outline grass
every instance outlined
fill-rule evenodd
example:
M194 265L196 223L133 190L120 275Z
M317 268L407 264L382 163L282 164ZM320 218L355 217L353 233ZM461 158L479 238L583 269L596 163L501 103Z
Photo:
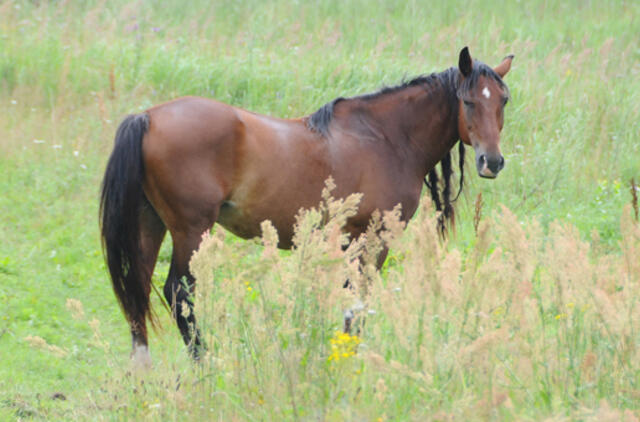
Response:
M226 419L446 419L620 418L638 409L635 306L638 271L629 244L634 233L629 218L621 230L624 205L630 202L629 179L640 180L638 129L640 98L637 2L450 2L441 5L418 2L355 2L195 2L185 8L180 2L57 2L3 1L0 5L0 236L0 419L23 418L46 419L183 419L187 414ZM369 318L356 354L335 367L327 361L343 308L350 299L328 282L346 270L342 262L317 257L317 266L298 272L296 252L279 262L283 271L261 279L262 247L227 236L219 252L233 265L216 269L216 283L226 278L234 288L217 287L210 309L235 306L228 321L208 324L215 353L203 368L194 368L188 361L176 330L154 296L163 329L151 336L152 352L158 372L147 375L145 386L129 375L127 327L112 295L101 255L97 223L97 199L100 180L118 122L125 115L186 93L207 96L251 110L287 118L307 114L335 97L370 92L408 77L454 66L461 46L470 45L471 54L492 65L511 52L517 56L507 80L512 94L501 143L508 165L498 179L490 183L471 176L459 208L459 234L445 246L430 245L442 259L430 260L411 251L424 249L431 215L424 211L397 243L367 303L377 314ZM482 191L484 223L492 236L481 254L474 226L474 198ZM396 303L387 301L386 286L422 289ZM165 244L155 275L159 287L168 269L169 249ZM85 315L76 321L66 306L68 297L81 301ZM321 273L326 295L313 291L309 280ZM272 309L295 313L301 319L280 321ZM448 288L444 279L465 281ZM247 286L261 293L248 296Z

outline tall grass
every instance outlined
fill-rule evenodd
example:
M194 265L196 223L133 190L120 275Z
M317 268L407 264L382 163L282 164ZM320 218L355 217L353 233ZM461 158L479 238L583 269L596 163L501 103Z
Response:
M259 241L230 244L223 229L204 236L199 251L192 257L191 268L197 279L196 313L208 350L197 365L188 364L185 352L177 364L170 351L160 352L153 372L140 378L122 373L93 396L92 410L77 408L70 414L79 417L111 415L116 418L252 420L426 420L527 419L636 420L640 351L637 346L640 227L626 206L621 222L622 238L620 256L602 255L597 244L583 242L574 226L555 222L546 237L535 218L523 224L506 207L494 218L484 220L468 254L440 240L431 203L425 198L418 216L405 232L398 210L375 217L366 236L344 250L346 239L340 228L357 207L358 197L335 201L327 192L321 208L298 214L294 249L289 256L277 253L277 233L268 221L262 224L263 234ZM395 257L383 275L368 269L383 244L393 247ZM357 333L342 334L342 311L359 303ZM61 357L66 353L32 338L33 344ZM74 315L84 317L73 300L68 305ZM351 290L340 287L347 277L355 289ZM101 347L109 349L99 336Z
M640 179L638 156L639 85L638 2L618 1L594 2L404 2L326 1L322 2L194 1L187 7L176 1L14 1L0 1L0 302L0 418L106 418L131 416L181 418L185 412L198 413L206 394L213 394L215 415L243 418L294 417L292 399L300 418L391 418L420 419L430 410L432 418L537 417L537 410L548 416L599 417L593 413L635 408L633 294L634 257L627 252L633 224L621 224L625 204L632 201L627 181ZM512 52L516 57L507 79L513 97L507 109L501 144L507 161L500 178L490 183L472 176L458 207L460 227L448 245L428 245L430 212L424 211L394 247L382 275L368 274L372 284L364 302L376 313L368 316L355 357L329 363L333 345L348 355L356 339L335 337L344 309L356 299L328 282L351 270L340 255L317 256L318 269L301 269L299 284L271 264L297 275L300 256L261 258L264 249L226 237L220 248L224 258L212 279L223 300L212 298L211 317L225 305L233 311L226 321L208 322L212 360L200 369L191 369L169 316L161 315L164 328L150 339L157 369L141 386L127 376L129 341L126 324L115 303L101 257L97 220L97 190L118 121L125 115L183 94L203 95L265 114L291 118L307 114L336 97L370 92L413 76L454 66L462 46L469 45L473 56L493 65ZM168 244L162 250L154 281L161 288L171 256ZM83 301L85 320L71 319L64 305L69 296ZM324 297L311 288L310 273L319 278ZM619 310L628 317L618 322L606 309ZM247 341L250 334L266 348L262 352ZM299 369L301 351L308 353L305 371ZM393 303L407 305L416 312L398 312ZM275 311L300 319L277 321ZM65 355L53 356L46 345L59 348ZM382 286L401 287L400 291L385 294ZM279 295L268 297L258 281ZM398 332L400 321L407 326L403 338ZM473 199L482 194L478 214ZM92 340L98 328L102 341ZM275 275L260 275L266 267ZM238 361L243 370L228 367Z
M314 211L299 216L294 253L283 258L275 253L276 234L268 223L263 224L262 255L239 272L236 267L238 248L222 241L223 231L205 238L191 265L202 288L197 297L198 312L211 348L199 372L203 397L193 401L201 403L223 391L244 403L247 416L258 419L277 416L322 419L427 419L439 412L439 419L509 418L563 416L597 419L601 412L612 412L621 418L625 408L637 408L638 356L637 337L640 228L633 220L628 206L622 217L621 257L601 256L596 245L583 242L574 226L555 222L546 237L535 218L524 225L505 207L497 218L483 221L473 246L466 254L439 241L430 202L425 201L418 217L404 233L397 211L374 221L366 237L343 252L339 226L353 209L353 199L336 205L329 198L326 208L336 210L326 226L321 227L322 212ZM356 257L376 251L381 242L393 247L395 258L383 277L373 271L358 272ZM341 311L359 299L364 302L357 338L334 334L341 329ZM241 416L221 395L214 408L228 416ZM342 290L340 282L349 277L356 291ZM240 254L255 254L255 248L247 245Z

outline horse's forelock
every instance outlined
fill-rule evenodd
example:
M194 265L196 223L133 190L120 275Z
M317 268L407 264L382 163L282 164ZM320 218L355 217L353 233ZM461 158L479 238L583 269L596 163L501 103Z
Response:
M474 63L472 73L467 77L463 77L458 71L457 92L457 96L461 98L476 86L479 78L482 76L492 79L496 82L501 89L505 90L506 95L509 96L509 90L507 85L502 79L491 67L480 61L474 59Z

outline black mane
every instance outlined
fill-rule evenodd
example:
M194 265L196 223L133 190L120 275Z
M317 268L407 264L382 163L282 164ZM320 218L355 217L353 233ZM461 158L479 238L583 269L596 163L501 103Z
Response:
M338 102L351 99L368 100L373 100L382 96L400 91L410 87L419 86L430 87L437 83L441 84L446 87L457 87L458 72L456 68L452 68L440 73L433 73L429 75L421 75L408 81L402 81L399 85L388 87L383 87L379 90L373 93L365 94L349 98L339 97L324 105L308 117L306 121L308 128L326 137L329 133L329 126L333 116L334 107Z
M311 115L308 118L306 122L309 129L318 133L324 136L328 136L328 128L333 116L333 111L335 104L346 99L343 97L339 97L324 105Z
M475 86L479 77L482 76L489 77L495 80L501 88L507 90L506 86L500 77L488 66L480 61L474 60L473 70L471 74L460 83L461 76L459 71L455 66L439 73L434 73L427 75L421 75L408 81L403 81L398 85L390 87L384 87L376 92L353 97L349 98L339 97L325 104L307 118L306 123L308 128L326 137L329 133L329 126L333 116L335 105L339 102L350 99L371 100L415 86L422 86L427 89L435 85L441 85L450 92L449 99L455 101Z

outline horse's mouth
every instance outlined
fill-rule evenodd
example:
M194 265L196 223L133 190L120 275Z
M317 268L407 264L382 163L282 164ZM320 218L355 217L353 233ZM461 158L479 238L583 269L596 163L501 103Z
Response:
M497 173L494 173L486 167L485 168L479 171L478 172L479 176L486 179L494 179L497 177Z

